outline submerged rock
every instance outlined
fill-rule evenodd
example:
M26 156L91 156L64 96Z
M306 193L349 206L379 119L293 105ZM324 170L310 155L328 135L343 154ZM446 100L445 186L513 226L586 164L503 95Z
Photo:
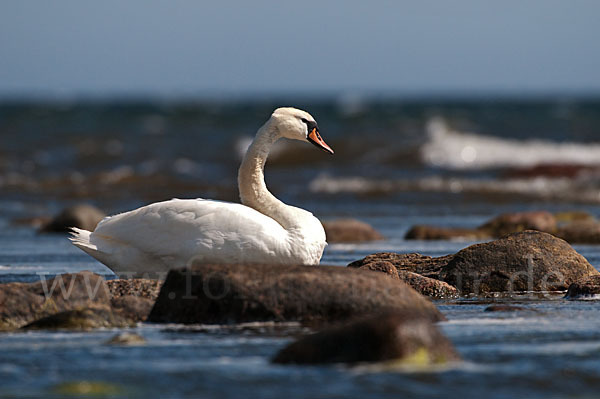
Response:
M104 306L110 306L110 295L103 278L91 272L81 272L76 274L64 274L49 280L44 280L34 283L12 283L0 284L0 331L19 328L36 320L45 317L61 312L89 307L93 305Z
M463 294L478 294L491 292L548 291L565 290L571 283L586 277L600 274L597 270L590 265L584 257L579 254L566 242L549 234L535 231L526 231L513 234L501 239L486 243L473 245L458 252L441 271L439 278L456 287Z
M569 286L567 293L565 297L568 299L583 299L597 297L600 299L600 275L593 275L575 282Z
M66 208L61 212L40 228L40 232L68 232L71 227L76 227L91 231L95 230L97 225L106 215L96 207L85 204L79 204Z
M110 306L92 306L81 309L75 309L57 313L51 315L37 320L23 327L26 330L73 330L82 331L100 328L120 328L131 327L136 324L132 321L127 319L114 312Z
M116 335L104 343L110 345L133 346L143 345L146 343L146 339L142 336L138 334L134 333L124 332L126 333L121 333Z
M280 350L273 360L274 363L289 364L316 364L339 363L355 364L365 362L392 362L399 364L418 366L425 366L461 360L449 341L428 318L405 312L403 313L386 313L347 323L343 325L327 328L321 331L301 338Z
M337 220L326 221L322 223L326 233L327 240L329 243L350 242L360 242L381 240L385 238L371 226L368 224L355 219L339 219Z
M385 310L414 311L431 320L437 321L444 318L434 305L407 285L379 273L332 266L304 266L256 264L226 265L197 263L188 269L176 269L170 271L147 321L167 323L196 323L217 324L259 321L298 321L306 323L320 323L347 319L361 315L381 312Z

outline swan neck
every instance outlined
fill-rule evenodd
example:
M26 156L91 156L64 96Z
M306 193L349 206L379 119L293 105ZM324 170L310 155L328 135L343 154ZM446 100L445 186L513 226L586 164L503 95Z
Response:
M280 137L279 133L272 126L269 120L257 133L255 138L246 153L240 167L238 175L238 186L242 203L270 217L275 220L287 230L297 225L297 221L295 220L293 208L286 205L269 192L266 186L264 178L264 167L272 146Z

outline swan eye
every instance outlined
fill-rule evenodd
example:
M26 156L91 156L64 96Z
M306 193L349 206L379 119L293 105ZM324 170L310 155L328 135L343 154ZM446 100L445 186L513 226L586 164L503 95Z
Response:
M312 121L308 121L307 119L303 118L301 118L301 121L307 125L308 131L309 132L310 132L314 129L317 129L318 131L318 126L316 122Z

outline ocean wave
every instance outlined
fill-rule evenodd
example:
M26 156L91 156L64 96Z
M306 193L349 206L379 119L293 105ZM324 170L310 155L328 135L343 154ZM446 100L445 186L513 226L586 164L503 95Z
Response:
M435 176L418 179L385 179L377 180L358 176L342 177L334 177L322 175L313 180L309 186L310 192L329 194L350 193L364 195L372 195L391 194L397 192L413 191L459 193L532 197L539 199L564 201L580 203L600 203L600 182L587 179L554 178L540 177L532 179L523 179L519 178L501 179L450 178Z
M589 144L570 142L561 143L542 140L524 140L508 139L451 130L442 118L432 118L427 125L427 141L420 149L421 160L427 165L459 170L516 167L529 167L540 164L571 164L594 165L600 164L600 144Z

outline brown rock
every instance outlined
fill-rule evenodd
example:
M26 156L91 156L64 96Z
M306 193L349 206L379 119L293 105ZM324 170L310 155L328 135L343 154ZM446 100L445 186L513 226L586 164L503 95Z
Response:
M154 304L154 300L144 297L132 295L122 295L111 300L111 305L114 312L128 320L136 322L142 322L146 320Z
M441 257L434 258L430 256L423 255L416 253L403 254L388 252L382 252L369 255L362 259L350 263L347 267L361 268L375 262L389 262L399 271L406 271L415 273L432 278L437 279L443 267L445 267L454 255L448 255Z
M566 242L549 234L535 231L526 231L513 234L501 239L486 243L473 245L458 252L443 269L440 274L441 279L458 288L461 294L477 294L490 292L543 291L564 290L572 283L582 278L600 274L579 254Z
M237 265L198 264L188 269L176 269L170 271L147 321L169 323L196 323L217 324L259 321L298 321L306 323L330 322L388 310L417 312L434 321L445 319L434 305L407 285L379 273L332 266L304 266L249 264Z
M558 223L568 223L578 221L578 222L585 221L594 221L595 217L587 212L583 211L573 210L575 211L568 211L558 212L553 215Z
M421 275L416 273L403 270L397 271L399 278L421 294L436 299L442 299L457 298L459 294L458 290L454 287L443 281Z
M328 221L322 223L326 233L328 243L347 242L360 242L380 240L384 239L384 237L368 224L355 219L340 219L336 220Z
M575 282L569 286L566 296L567 299L583 299L600 295L600 275L593 275Z
M382 314L351 322L344 325L328 328L316 333L301 338L281 350L273 359L274 363L291 364L311 364L344 363L353 364L365 362L385 362L394 361L394 364L403 363L409 365L423 366L451 361L458 361L460 358L449 341L429 319L413 315L409 313L392 313Z
M529 230L534 230L552 233L556 230L557 224L553 214L545 211L534 211L530 212L506 213L494 218L478 228L480 230L486 232L493 237L502 237L508 234Z
M97 225L106 215L96 207L85 204L79 204L65 209L46 224L40 228L40 232L68 232L72 226L91 231L95 230Z
M454 298L458 296L458 292L455 288L444 282L402 269L398 270L393 263L386 261L375 261L357 267L362 270L368 270L381 272L397 280L401 280L409 285L418 292L423 295L439 299L450 298ZM417 255L415 254L405 254L408 255Z
M404 238L408 240L477 240L490 238L490 236L487 232L475 229L461 228L451 228L422 225L415 225L407 232Z
M112 299L127 295L131 295L149 299L153 301L158 297L158 294L163 281L150 279L116 279L105 281L110 291Z
M594 220L585 220L581 221L575 221L563 226L559 227L555 235L572 244L596 244L600 243L600 223Z
M90 330L100 328L119 328L132 327L135 323L122 317L118 314L114 313L110 306L104 305L95 305L89 307L78 309L69 310L53 314L34 321L22 328L26 330Z
M81 272L76 274L64 274L50 280L45 280L34 283L14 283L0 284L0 331L19 328L38 319L57 313L75 309L79 309L94 305L110 306L110 298L108 289L102 277L90 272Z
M137 346L146 344L146 339L142 336L138 334L126 332L122 333L116 335L104 343L108 345L133 346Z
M358 269L376 271L381 272L389 276L394 279L399 280L398 272L392 263L385 261L374 261L376 262L369 263L360 267Z

